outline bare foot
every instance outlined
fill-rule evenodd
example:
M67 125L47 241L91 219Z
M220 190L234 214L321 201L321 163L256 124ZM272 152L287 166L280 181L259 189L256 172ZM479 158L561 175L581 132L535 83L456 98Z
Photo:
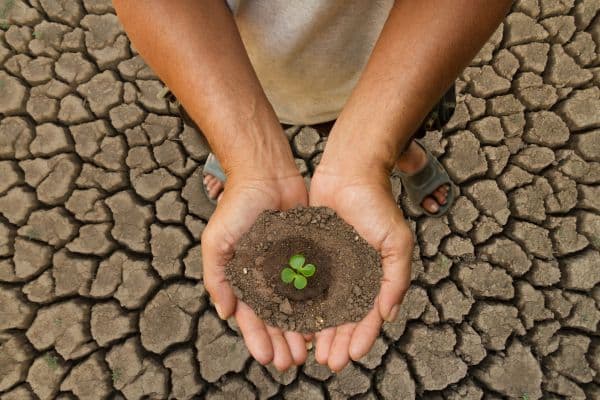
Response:
M215 199L219 201L222 195L225 184L212 175L208 174L204 176L203 182L207 190L208 195L211 200Z
M424 150L413 139L407 149L400 157L395 166L401 171L408 174L414 174L423 168L427 162L427 156ZM445 204L449 188L448 183L440 186L422 201L421 206L431 213L435 214L439 209L440 205Z

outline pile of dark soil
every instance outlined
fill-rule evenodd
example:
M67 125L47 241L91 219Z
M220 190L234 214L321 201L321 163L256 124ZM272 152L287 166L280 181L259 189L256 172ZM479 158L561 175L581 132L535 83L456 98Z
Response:
M301 207L282 212L269 210L262 213L252 227L238 242L234 256L227 266L225 272L238 297L246 303L264 320L269 324L283 329L304 332L315 332L328 327L361 320L368 313L379 290L382 273L380 255L351 226L340 218L332 209L324 207ZM303 254L307 262L317 266L316 274L309 278L307 287L299 291L291 284L284 284L280 278L281 270L287 266L290 255Z

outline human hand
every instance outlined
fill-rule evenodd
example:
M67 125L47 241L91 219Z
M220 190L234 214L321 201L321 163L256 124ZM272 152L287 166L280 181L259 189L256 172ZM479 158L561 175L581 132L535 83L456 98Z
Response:
M316 359L319 363L328 365L331 370L340 372L351 360L357 360L367 354L379 334L383 320L392 321L397 317L400 304L410 284L410 262L414 245L414 237L401 211L397 206L393 197L387 171L383 169L368 170L334 166L323 162L318 167L311 182L309 202L311 206L327 206L335 210L340 217L354 227L358 233L378 251L382 259L383 276L380 291L374 302L373 308L359 323L349 323L325 329L316 334Z
M252 356L263 365L273 362L277 369L284 370L295 364L300 365L305 361L307 354L304 336L297 332L284 332L280 329L266 325L247 304L237 299L224 273L225 266L232 256L237 242L244 232L248 230L262 211L268 209L278 209L283 210L307 203L306 185L292 161L279 167L267 168L262 164L262 168L251 168L235 169L228 174L227 182L216 209L202 235L201 245L203 254L204 274L204 284L212 299L219 315L223 320L234 315L244 338L247 347Z

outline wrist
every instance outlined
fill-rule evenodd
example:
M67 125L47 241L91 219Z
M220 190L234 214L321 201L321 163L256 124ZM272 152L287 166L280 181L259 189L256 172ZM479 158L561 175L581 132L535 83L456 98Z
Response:
M357 140L349 135L344 137L340 136L329 138L325 151L316 172L326 175L353 177L359 180L365 179L370 180L381 178L387 178L393 169L396 161L396 154L383 144L381 147L375 143L361 139Z
M227 176L231 175L242 176L247 178L266 179L275 179L287 177L299 173L296 167L291 149L280 124L274 116L262 118L256 114L253 118L240 118L230 122L225 126L219 126L218 132L213 129L207 137L211 148L219 160Z
M396 129L392 130L387 127L379 127L374 124L367 124L366 128L357 129L349 126L339 119L331 133L324 153L321 162L327 168L333 167L351 172L358 172L362 170L366 170L387 176L391 173L403 149L410 143L411 135L403 134ZM365 124L354 124L354 126L365 126Z
M227 176L233 175L253 179L277 180L299 175L291 150L282 131L281 138L276 138L264 137L259 140L240 141L239 146L234 146L221 155L217 154L219 159Z

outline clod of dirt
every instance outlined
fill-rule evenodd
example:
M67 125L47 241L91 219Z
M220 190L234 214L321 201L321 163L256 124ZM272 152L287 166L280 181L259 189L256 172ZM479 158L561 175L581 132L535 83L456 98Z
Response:
M239 298L248 304L260 318L283 329L304 332L312 332L349 322L359 321L368 313L379 290L381 275L381 260L376 250L372 247L347 223L337 216L333 210L326 207L303 207L284 211L267 210L262 213L248 232L244 234L238 243L234 256L225 268L226 275ZM293 285L282 282L280 274L293 254L302 254L308 263L316 265L316 273L309 278L307 287L299 291Z

